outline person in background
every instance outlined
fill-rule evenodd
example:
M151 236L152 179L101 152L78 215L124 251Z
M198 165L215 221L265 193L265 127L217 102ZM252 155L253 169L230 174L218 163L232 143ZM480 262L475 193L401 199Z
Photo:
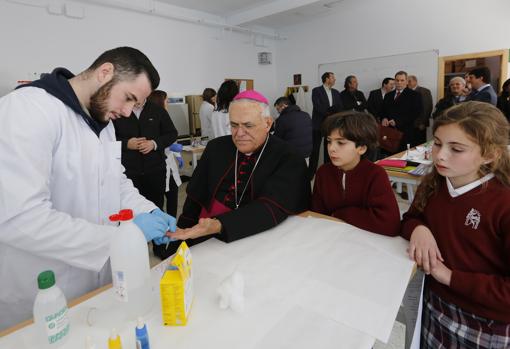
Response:
M44 270L52 270L66 298L71 300L111 282L111 273L108 262L111 242L122 238L118 227L109 222L109 216L124 208L132 208L135 214L134 223L138 225L148 241L156 239L157 243L166 243L169 239L164 236L167 230L175 230L175 219L158 209L156 205L140 195L123 173L121 162L121 143L116 141L114 127L110 120L129 117L135 104L141 104L159 83L159 74L147 57L136 48L120 47L103 52L87 69L76 76L64 68L57 68L51 73L2 97L0 101L0 118L2 125L0 136L0 245L0 276L2 283L0 294L0 330L32 317L32 309L37 290L37 275Z
M432 171L422 179L411 208L403 215L402 236L410 241L408 250L409 256L426 274L423 308L421 338L421 348L507 348L510 341L510 160L507 148L510 128L508 122L499 110L488 103L476 102L465 102L447 109L433 124Z
M498 98L497 102L497 106L502 112L509 121L510 119L510 79L509 79L504 82L502 86L502 90Z
M367 102L363 93L363 92L358 90L358 81L355 75L350 75L345 78L344 85L344 90L340 94L342 102L342 106L343 110L349 110L364 111L367 107Z
M287 142L308 161L312 148L312 121L310 115L302 110L296 105L291 104L291 101L286 97L280 97L275 101L274 106L279 115L275 123L274 131L273 135Z
M335 86L336 78L333 72L325 72L321 77L323 85L313 88L312 93L312 102L313 106L312 117L312 135L313 145L309 165L309 175L310 181L314 176L318 166L320 147L323 139L321 131L321 126L326 117L342 110L342 102L340 92L332 87ZM324 163L329 161L326 148L324 145Z
M452 106L460 103L465 101L466 97L465 92L466 84L465 80L461 77L455 77L450 80L449 85L449 89L447 95L438 101L435 107L435 109L432 115L434 119L441 115L441 113Z
M173 149L182 150L182 146L177 143L173 143L170 147L168 152L165 151L167 159L166 160L166 177L168 177L168 190L165 191L166 205L166 212L170 215L175 217L177 212L178 196L178 187L177 182L180 182L179 178L176 182L175 176L179 176L178 169L179 167L176 162L176 159L173 154ZM160 90L156 90L151 93L147 99L150 102L168 111L167 94L165 91ZM180 153L180 151L176 151L176 153ZM158 245L154 245L155 249Z
M394 236L398 235L400 230L400 215L398 205L386 172L383 168L365 158L369 152L376 151L378 126L374 117L370 114L352 111L347 111L332 115L324 122L323 129L324 134L327 138L327 147L331 162L323 165L318 169L315 179L311 207L312 211L338 218L359 228L383 235Z
M418 143L426 143L426 129L430 124L429 120L433 109L433 103L432 96L430 90L424 87L418 85L418 78L414 75L408 75L408 88L413 90L419 94L421 98L422 114L416 121L415 130Z
M401 141L399 151L405 150L408 143L412 147L420 144L420 139L416 130L418 124L417 120L422 116L421 98L418 93L407 87L407 72L400 71L395 74L395 90L390 92L385 95L383 103L383 108L381 126L391 126L396 128L403 133L403 137Z
M158 99L158 104L154 103L149 99L140 105L135 107L129 117L113 120L117 140L122 142L122 163L126 170L126 175L143 196L154 203L162 210L164 205L164 196L166 184L166 161L165 149L177 140L177 131L167 111L161 104L166 105L166 91L154 90L152 100Z
M237 84L234 80L228 80L222 83L218 91L217 98L217 104L216 108L213 112L211 118L212 138L215 138L227 135L229 135L231 131L230 128L228 110L229 110L229 106L234 97L239 93L239 88Z
M205 88L202 94L203 101L200 107L199 114L201 126L201 136L209 139L213 138L212 126L211 125L212 114L214 110L216 103L216 91L211 88Z
M376 120L380 122L383 105L384 96L395 88L394 78L388 77L382 81L381 88L370 91L369 97L367 101L367 109L376 119Z
M485 67L480 67L472 70L468 73L469 81L471 88L471 93L468 95L467 100L472 101L479 101L489 103L495 106L497 105L497 97L496 93L494 89L490 84L491 78L491 74L489 68Z
M187 197L178 223L179 229L170 235L176 239L185 240L191 245L215 236L227 243L270 229L290 216L309 209L310 188L305 160L285 142L269 134L272 123L267 99L257 91L247 90L237 95L229 107L229 115L232 135L217 138L209 142L187 187ZM167 253L172 254L179 244L178 240Z

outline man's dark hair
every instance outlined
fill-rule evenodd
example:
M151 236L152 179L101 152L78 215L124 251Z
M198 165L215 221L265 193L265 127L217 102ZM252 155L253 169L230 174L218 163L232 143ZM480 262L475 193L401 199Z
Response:
M114 78L120 80L125 80L134 79L142 73L146 74L151 84L152 90L155 90L158 86L160 82L160 77L157 71L148 58L140 51L134 48L128 47L118 47L105 52L98 57L86 71L91 71L96 69L104 63L111 63L114 67Z
M357 78L353 75L350 75L346 77L344 83L344 88L347 89L353 78Z
M395 74L395 78L399 75L405 75L405 76L407 80L408 75L406 71L401 71L403 70L399 71L396 73Z
M327 78L329 78L330 75L334 73L331 72L327 72L323 73L321 77L322 83L325 83Z
M482 78L483 82L488 83L490 83L491 79L491 75L490 71L488 67L480 67L478 68L472 69L468 74L468 75L472 75L476 77L477 78Z
M239 92L239 88L235 80L227 80L222 83L218 91L217 96L217 104L216 111L228 111L230 104L234 98Z
M337 130L342 137L355 143L356 147L361 146L367 146L367 151L363 154L362 158L367 157L375 151L378 144L378 126L374 117L368 113L353 111L347 111L334 114L326 118L322 126L322 130L324 137L328 137L333 131Z
M394 78L388 77L386 77L382 82L381 87L382 87L388 84L389 82L394 80Z
M205 88L202 94L202 96L203 100L213 105L215 104L212 101L212 99L215 95L216 97L216 92L214 89L210 88Z
M275 107L284 104L288 106L292 104L292 103L289 98L282 96L284 97L280 97L275 101L274 105Z

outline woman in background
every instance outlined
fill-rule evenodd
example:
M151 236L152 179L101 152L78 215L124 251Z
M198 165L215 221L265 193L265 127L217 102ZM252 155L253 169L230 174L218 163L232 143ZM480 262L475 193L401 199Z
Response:
M200 107L199 113L201 126L201 136L210 138L208 139L213 139L213 135L211 123L212 114L214 110L216 101L216 91L211 88L205 88L202 95L203 101Z
M216 138L221 136L230 135L231 133L228 110L230 104L233 99L239 92L239 88L237 84L234 80L228 80L223 82L218 91L217 98L217 106L212 115L211 120L211 124L213 136L212 138Z
M510 78L503 83L502 90L498 98L497 103L497 107L500 109L507 119L508 120L510 121Z
M433 112L432 117L435 119L447 109L454 105L458 104L466 99L465 91L466 85L466 81L461 77L455 77L450 80L449 85L449 90L444 98L440 99L437 103Z

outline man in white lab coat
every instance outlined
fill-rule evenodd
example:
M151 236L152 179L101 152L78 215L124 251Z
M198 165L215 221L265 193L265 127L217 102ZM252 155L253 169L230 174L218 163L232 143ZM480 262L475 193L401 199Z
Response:
M64 68L60 68L25 87L19 88L0 99L0 165L0 278L0 330L31 317L33 303L37 290L37 274L48 269L55 271L57 283L69 301L112 280L108 262L110 241L121 238L117 228L109 223L108 216L124 208L132 208L136 216L135 222L143 232L147 240L154 239L159 243L167 243L166 230L175 230L175 219L157 209L155 205L141 196L124 174L121 162L121 143L116 141L114 128L110 120L130 115L135 103L143 103L152 90L159 84L159 75L147 57L140 51L125 46L104 52L86 71L76 76Z

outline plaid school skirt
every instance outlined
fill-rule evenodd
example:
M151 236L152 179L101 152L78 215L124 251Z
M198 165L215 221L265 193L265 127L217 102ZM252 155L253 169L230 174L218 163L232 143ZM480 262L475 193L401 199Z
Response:
M424 295L421 341L421 348L442 349L458 348L461 349L499 349L510 348L510 325L495 321L486 319L467 312L456 306L446 302L432 292L428 291Z

